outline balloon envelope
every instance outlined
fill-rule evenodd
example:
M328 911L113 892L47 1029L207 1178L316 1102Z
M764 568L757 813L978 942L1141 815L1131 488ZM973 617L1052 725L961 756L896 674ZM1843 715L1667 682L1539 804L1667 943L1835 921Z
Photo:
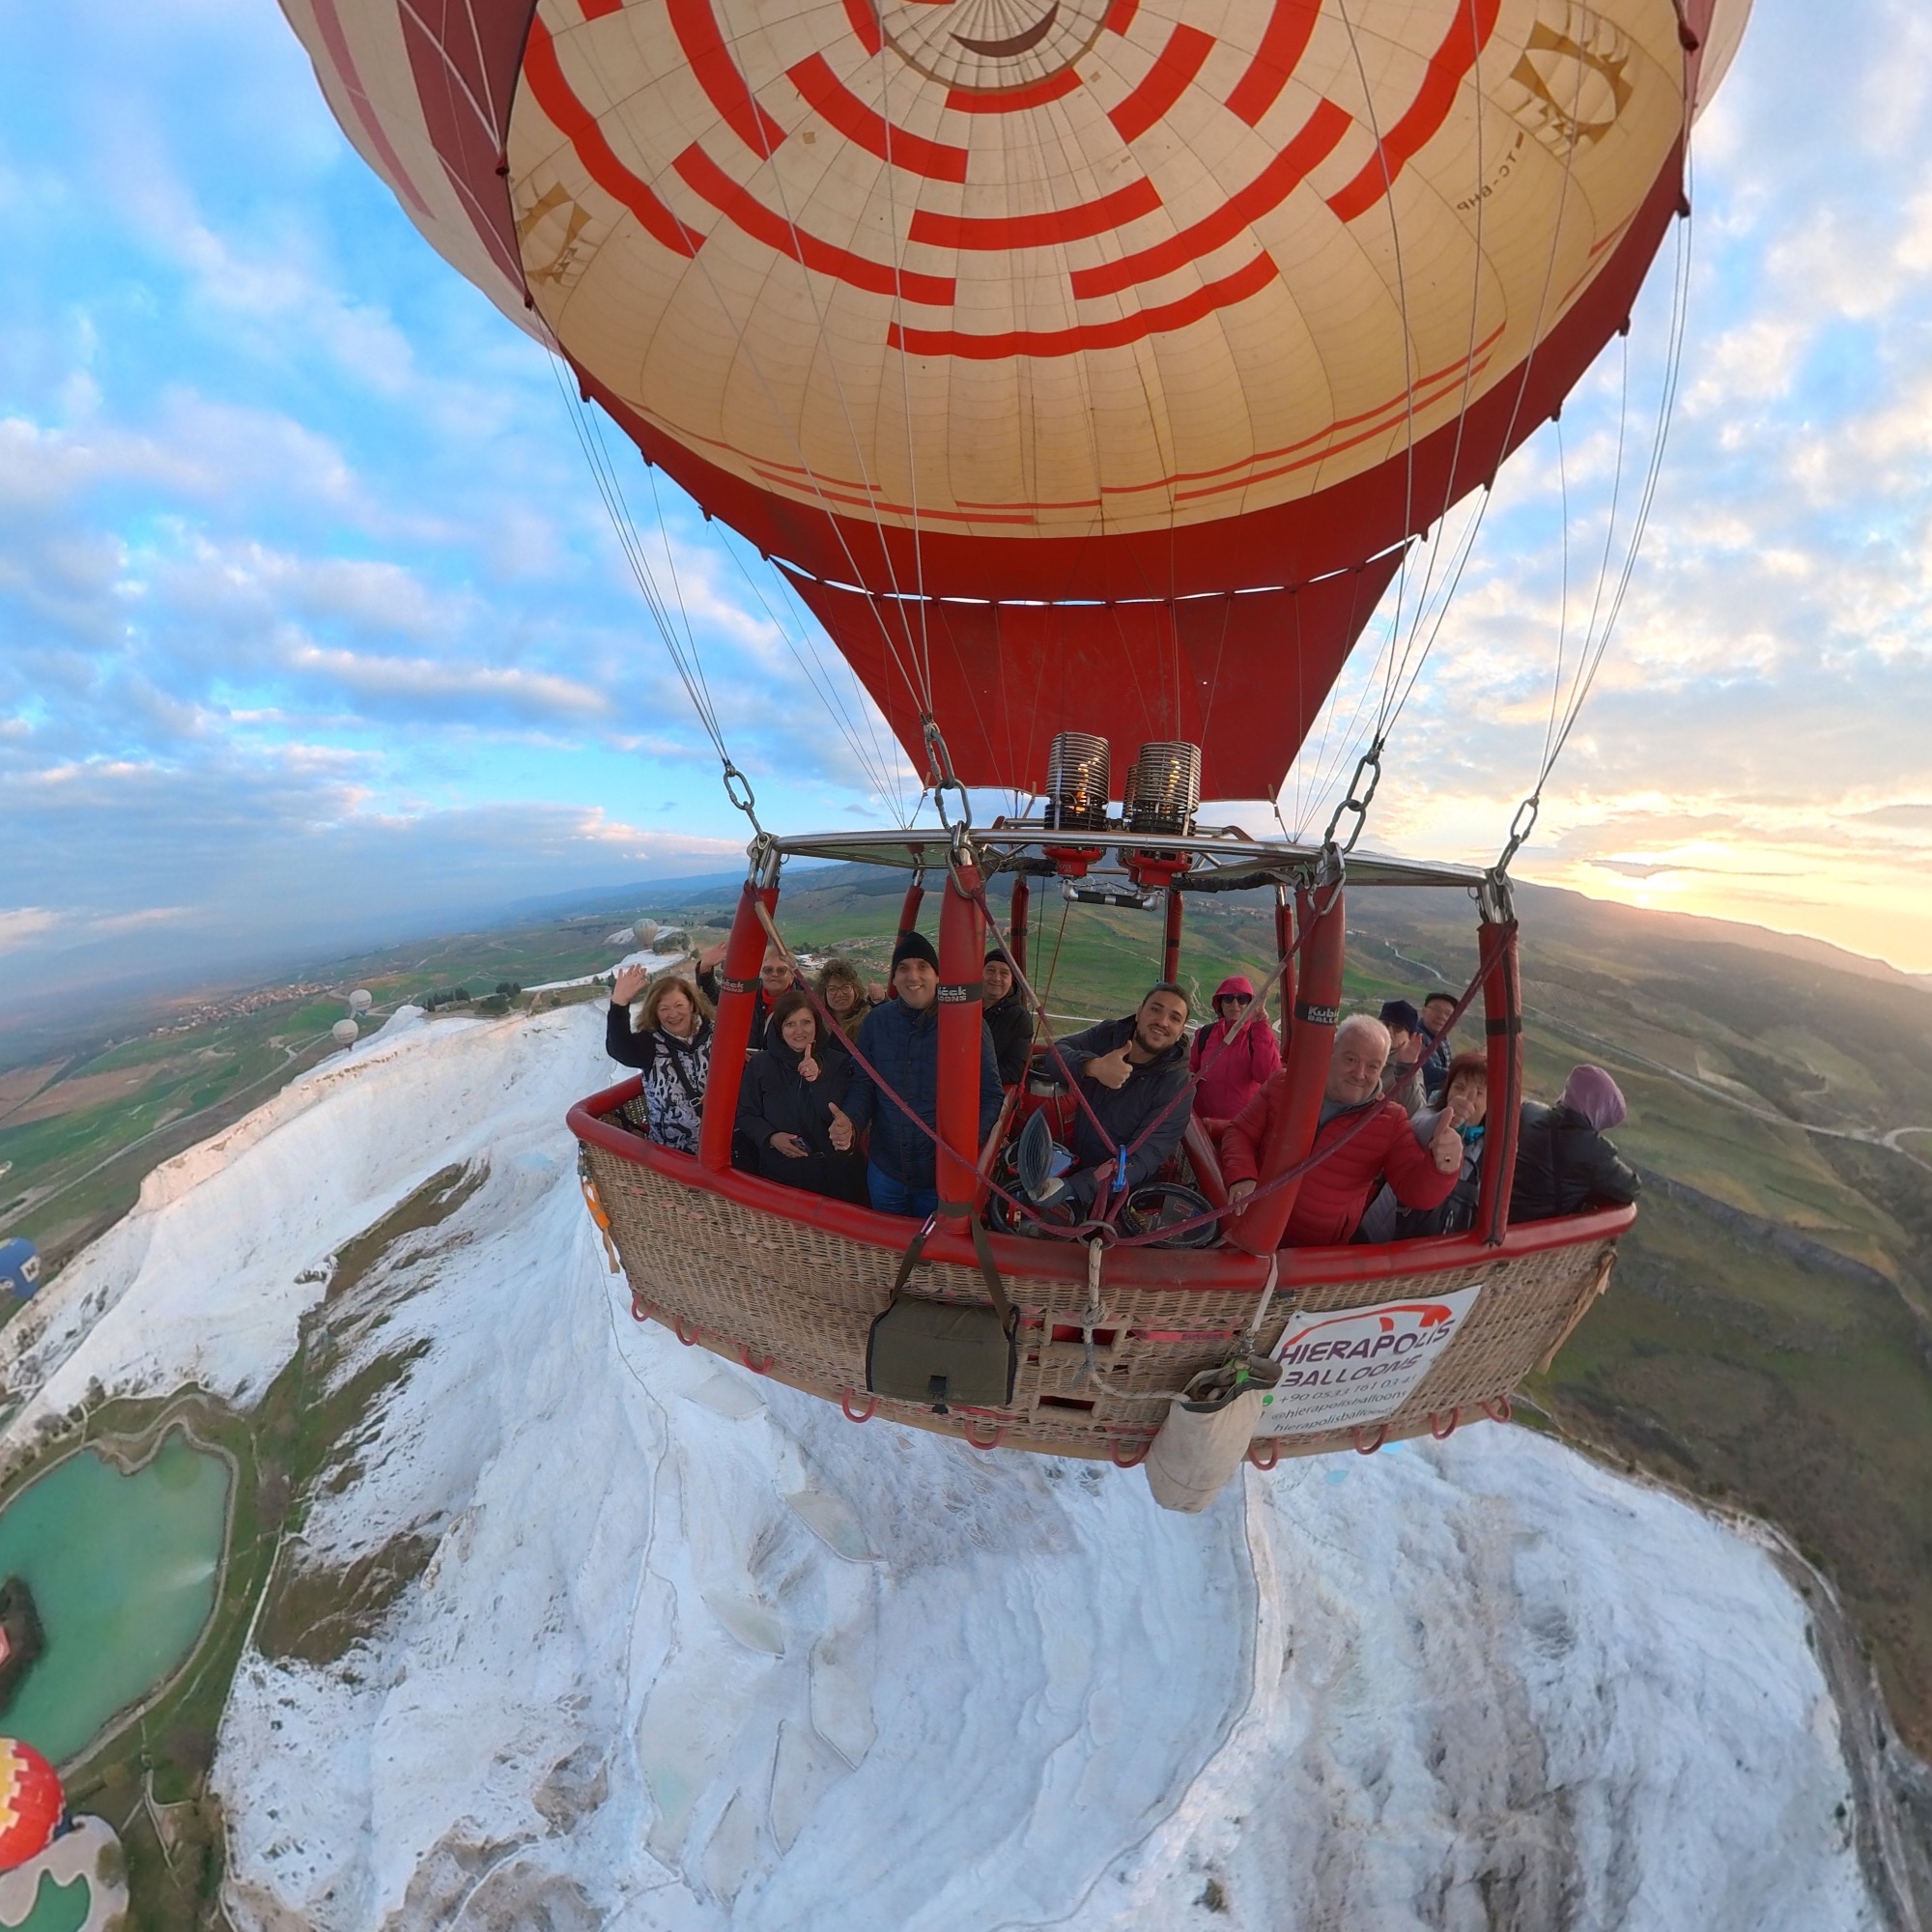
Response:
M0 1289L23 1299L32 1295L41 1284L42 1263L35 1244L22 1236L0 1240Z
M1037 786L1051 732L1074 724L1131 747L1152 737L1200 741L1209 796L1272 792L1410 538L1476 485L1554 408L1621 324L1683 193L1685 133L1742 32L1748 0L469 0L464 8L396 9L393 0L284 0L345 129L437 247L524 324L558 344L585 389L706 507L782 563L924 770L922 715L933 713L967 781Z
M352 1013L359 1016L368 1012L373 1005L373 996L367 989L357 988L351 993L349 1002Z
M331 1030L331 1035L334 1040L343 1045L352 1044L359 1036L359 1028L355 1020L346 1018L335 1023Z
M52 1764L33 1747L15 1739L0 1739L0 1870L11 1870L40 1854L50 1842L66 1802L59 1777Z

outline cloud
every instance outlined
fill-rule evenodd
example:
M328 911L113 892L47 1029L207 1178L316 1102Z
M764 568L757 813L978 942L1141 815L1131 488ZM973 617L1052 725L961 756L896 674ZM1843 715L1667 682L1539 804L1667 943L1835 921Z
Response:
M601 714L609 708L605 696L582 683L541 672L454 665L428 660L364 655L302 645L291 652L290 664L298 672L324 678L358 698L407 698L422 706L475 697L504 701L519 709L588 716Z
M22 907L10 910L0 910L0 952L11 952L31 945L42 936L55 929L60 923L58 915L40 907Z
M743 835L718 785L718 767L585 472L546 358L437 259L343 144L282 21L252 0L77 0L69 9L10 8L12 63L0 79L0 237L19 290L0 350L0 896L9 987L110 968L121 954L201 961L665 865L734 860ZM1932 151L1926 138L1932 20L1903 0L1851 0L1841 9L1762 10L1697 139L1690 320L1681 396L1648 528L1609 650L1519 864L1531 875L1813 928L1932 967L1932 921L1918 921L1932 855L1922 722L1932 711ZM1672 240L1638 308L1619 475L1620 344L1502 474L1428 669L1395 728L1370 836L1430 856L1487 857L1535 777L1591 625L1613 605L1663 378ZM770 570L606 435L677 628L696 634L715 719L771 824L877 818L873 785L909 800L917 780L850 675ZM1284 813L1320 829L1379 690L1365 657L1292 783ZM1614 491L1610 581L1597 597Z

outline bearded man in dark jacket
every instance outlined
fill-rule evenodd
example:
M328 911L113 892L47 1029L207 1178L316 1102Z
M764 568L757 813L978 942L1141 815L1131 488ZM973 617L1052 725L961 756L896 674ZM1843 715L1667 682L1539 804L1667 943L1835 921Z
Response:
M1152 1179L1178 1149L1191 1112L1185 1033L1190 1002L1181 987L1166 980L1153 986L1133 1015L1096 1024L1057 1043L1087 1105L1078 1107L1074 1119L1073 1170L1039 1195L1042 1204L1071 1196L1083 1209L1103 1208L1120 1177L1117 1149L1128 1149L1123 1186L1129 1190Z

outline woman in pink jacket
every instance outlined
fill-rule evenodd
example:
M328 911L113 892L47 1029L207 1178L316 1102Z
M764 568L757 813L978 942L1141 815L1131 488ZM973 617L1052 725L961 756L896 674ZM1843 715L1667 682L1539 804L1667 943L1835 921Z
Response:
M1258 1012L1236 1037L1231 1037L1254 1003L1254 985L1245 975L1235 975L1221 981L1211 1001L1216 1019L1196 1031L1189 1062L1198 1081L1193 1110L1211 1139L1218 1144L1223 1129L1281 1065L1277 1034Z

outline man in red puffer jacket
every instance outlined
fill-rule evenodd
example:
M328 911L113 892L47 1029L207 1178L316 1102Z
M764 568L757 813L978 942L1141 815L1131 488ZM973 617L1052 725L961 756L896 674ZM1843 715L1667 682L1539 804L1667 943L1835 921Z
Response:
M1445 1107L1436 1134L1426 1148L1417 1143L1407 1115L1400 1104L1380 1096L1380 1078L1390 1048L1390 1035L1378 1019L1358 1014L1344 1020L1336 1032L1314 1153L1346 1139L1347 1143L1305 1174L1283 1237L1282 1246L1340 1245L1350 1240L1371 1199L1385 1180L1403 1206L1424 1210L1440 1205L1455 1188L1463 1156L1454 1110ZM1227 1128L1218 1151L1231 1197L1238 1203L1255 1190L1262 1158L1286 1093L1287 1074L1274 1074Z

